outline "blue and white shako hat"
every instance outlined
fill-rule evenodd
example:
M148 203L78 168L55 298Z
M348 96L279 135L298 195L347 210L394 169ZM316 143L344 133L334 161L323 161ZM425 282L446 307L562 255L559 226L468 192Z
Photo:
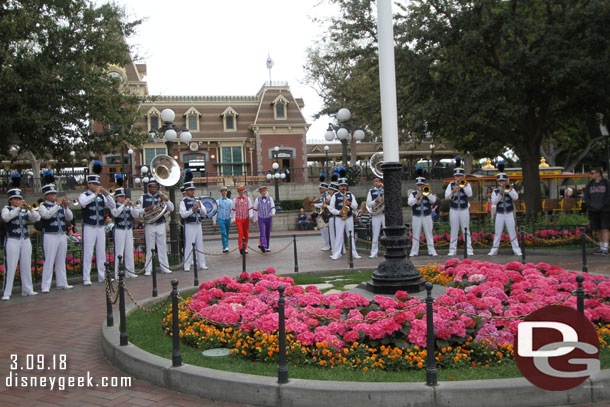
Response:
M93 162L92 170L94 174L88 175L87 174L86 181L88 183L90 183L99 185L100 183L100 175L102 171L102 164L101 162L97 160Z
M54 175L52 170L47 170L43 172L42 182L43 186L42 189L43 195L57 193L56 187L54 183L55 182Z
M115 181L119 188L115 189L114 195L115 199L117 197L125 196L125 189L123 188L123 184L124 180L123 175L119 173L118 173L114 175Z
M505 165L503 161L499 161L497 167L499 172L497 175L497 181L507 181L508 183L508 176L505 172L504 174Z
M348 186L348 183L347 178L340 178L339 180L339 184L337 185L342 186Z
M183 179L183 185L181 189L181 190L184 194L185 191L192 190L196 189L195 184L192 180L193 178L193 174L191 168L186 168L185 171Z
M184 185L180 187L181 194L182 192L184 195L185 189Z
M150 177L149 182L148 181L147 186L155 185L159 187L160 185L158 181L153 177Z
M329 189L336 191L338 191L338 186L335 182L331 182L330 186L329 184Z
M417 166L416 169L416 185L423 185L426 183L426 179L427 178L423 177L423 167L421 166Z
M456 156L455 159L455 165L454 172L454 176L463 176L465 173L464 169L461 166L462 160L460 156Z
M12 188L7 191L9 200L15 198L23 199L23 198L21 194L21 190L19 189L21 178L20 174L18 173L12 173L11 176L11 186Z
M320 180L319 188L321 188L328 189L328 185L325 181L326 178L326 174L325 173L321 173L319 178Z

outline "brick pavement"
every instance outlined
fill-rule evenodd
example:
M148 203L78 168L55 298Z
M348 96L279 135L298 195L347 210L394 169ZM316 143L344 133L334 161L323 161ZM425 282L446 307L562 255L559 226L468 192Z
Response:
M109 364L103 357L100 347L100 325L105 317L105 298L102 284L96 283L89 287L78 285L71 291L57 291L32 297L12 296L10 302L0 302L0 406L219 406L231 406L235 404L210 401L160 388L141 380L134 380L130 388L74 388L63 391L40 388L7 388L5 380L10 371L10 354L17 354L22 363L28 354L45 354L48 362L51 355L67 354L67 371L45 371L28 373L56 377L64 375L86 375L89 371L93 377L121 377L122 373ZM347 268L347 260L330 261L328 253L319 251L319 237L299 232L299 271L308 271ZM272 253L263 255L251 252L248 256L248 272L270 266L275 267L278 273L292 273L294 267L292 246L280 251L292 238L275 236L272 240ZM207 263L210 269L200 273L200 281L205 281L225 275L235 276L241 272L241 257L235 252L230 255L208 256ZM527 261L537 262L541 261L554 263L570 269L580 270L579 254L574 251L563 254L555 252L551 255L540 253L530 256ZM193 273L175 272L170 275L158 275L159 292L170 291L170 280L177 278L183 288L192 285ZM152 282L148 276L126 281L135 298L141 299L150 296ZM589 270L593 273L610 274L610 258L590 257ZM356 267L375 267L379 259L368 259L364 254L362 259L355 261ZM487 261L504 262L518 259L513 256L490 257L481 255L474 258ZM417 257L413 259L414 264L423 265L437 260L442 262L448 258ZM216 241L205 241L205 252L220 252L220 243ZM17 374L29 374L18 370Z

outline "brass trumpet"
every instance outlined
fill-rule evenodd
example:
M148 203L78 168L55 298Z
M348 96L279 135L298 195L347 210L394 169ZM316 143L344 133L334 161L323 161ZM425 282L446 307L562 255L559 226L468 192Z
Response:
M37 211L38 210L40 205L39 204L38 202L35 202L30 205L26 203L25 205L31 209L35 211Z
M504 193L508 193L512 191L513 189L513 185L511 184L506 184L503 189L504 191Z
M76 198L71 201L71 202L73 206L78 206L79 204L79 202L77 198Z
M465 179L460 179L458 182L458 186L461 188L463 188L467 186L468 185L468 181Z
M422 192L421 192L423 196L428 196L431 192L431 186L429 184L425 184L422 188Z

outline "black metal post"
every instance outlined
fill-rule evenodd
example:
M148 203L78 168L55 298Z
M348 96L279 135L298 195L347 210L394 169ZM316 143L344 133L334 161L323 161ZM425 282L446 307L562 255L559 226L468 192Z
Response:
M294 257L294 271L295 273L299 272L298 262L297 247L296 239L296 235L293 235L293 239Z
M349 232L349 265L350 269L353 269L354 268L353 257L353 248L354 250L353 243L354 243L352 239L353 234L351 230Z
M584 277L581 275L577 275L576 280L578 285L576 290L577 302L577 308L578 312L584 314L584 292L583 285Z
M468 227L464 228L463 238L464 244L464 259L467 259L468 257L467 245L468 233Z
M123 258L124 257L120 255L119 257L118 255L118 262L119 260L118 266L119 264L119 270L121 270L125 271L124 263ZM113 271L115 268L113 264L113 266ZM116 253L116 248L114 250ZM114 259L115 261L117 260L115 259Z
M525 264L526 262L526 258L525 247L526 243L525 234L525 228L522 224L520 227L521 237L521 243L522 259L522 263Z
M175 254L179 252L178 236L178 222L177 218L176 211L171 211L170 216L170 241L171 253ZM169 157L173 157L173 148L174 142L167 141L166 143ZM169 187L169 199L174 205L175 199L175 188L173 187Z
M177 288L178 286L178 280L171 280L172 289L171 293L172 301L172 338L173 342L172 357L172 366L177 367L182 365L180 346L180 337L178 299L179 292Z
M371 282L367 283L367 289L373 293L388 294L393 294L398 290L403 290L412 293L422 291L425 283L421 276L419 271L406 256L405 249L408 243L408 238L405 234L406 227L403 222L402 209L401 182L402 166L401 162L387 162L381 165L384 175L385 217L386 225L384 229L384 235L380 240L381 245L386 248L385 254L377 269L373 274Z
M113 320L113 314L112 303L110 298L111 294L110 288L112 283L112 279L111 275L112 271L108 267L108 263L105 263L106 268L105 272L106 282L106 291L105 289L106 297L107 319L107 326L109 327L113 326L114 321Z
M588 273L587 257L586 252L586 240L585 227L581 225L580 229L581 233L581 241L582 261L582 272L584 273Z
M330 181L331 176L330 178L328 171L328 149L325 149L325 174L328 180Z
M411 225L407 224L405 226L406 230L407 242L406 250L406 254L407 258L410 258L410 253L412 246L412 234ZM372 241L372 234L371 236L371 243Z
M435 357L435 339L433 313L433 300L432 294L433 284L429 282L425 282L427 294L426 299L426 309L427 331L427 347L426 370L426 385L431 386L435 386L438 384L437 377L437 371Z
M199 285L198 274L197 258L196 249L196 245L194 242L192 245L192 257L194 268L194 285L197 286Z
M124 287L124 272L120 270L119 275L119 304L120 324L119 328L120 332L120 346L126 346L128 343L128 338L126 328L125 302Z
M152 286L153 284L152 294L153 298L158 296L157 285L157 273L156 268L155 259L157 255L157 249L155 248L151 250L152 274Z
M241 250L242 258L242 272L246 272L246 249L245 236L242 240Z
M286 344L285 319L285 304L284 293L285 287L281 285L278 288L279 293L278 308L279 329L278 336L279 343L278 356L278 383L283 384L288 382L288 372L287 365Z

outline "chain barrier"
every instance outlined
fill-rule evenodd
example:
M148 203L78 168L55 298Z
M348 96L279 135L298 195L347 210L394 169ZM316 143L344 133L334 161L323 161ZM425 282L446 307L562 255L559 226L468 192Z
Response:
M127 294L136 307L141 310L148 313L154 313L160 310L170 301L171 301L171 295L169 295L159 304L156 307L152 308L148 308L144 307L137 302L128 289L126 285L124 285L124 289Z
M117 301L119 296L118 286L119 282L117 278L116 281L116 286L115 288L111 282L110 285L107 278L104 279L105 283L105 287L107 299L113 304L116 304ZM115 296L113 300L112 298L112 293L115 292Z
M208 253L204 251L198 251L197 249L197 253L203 254L207 256L222 256L227 255L234 252L240 248L238 247L234 248L227 252L215 253Z
M293 244L293 242L291 239L284 247L278 250L274 250L273 253L281 253ZM267 252L263 253L263 252L251 247L252 246L247 246L248 248L257 253L265 255L268 253L272 253L271 252Z

